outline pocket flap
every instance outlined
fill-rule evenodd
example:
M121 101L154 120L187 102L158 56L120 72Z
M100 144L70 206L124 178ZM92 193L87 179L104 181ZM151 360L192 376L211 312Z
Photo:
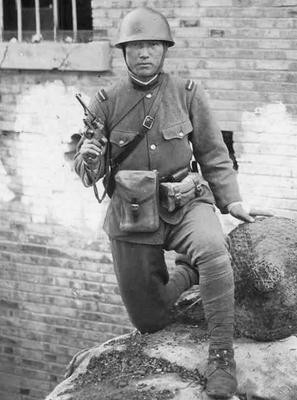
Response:
M125 146L133 140L138 133L137 131L129 131L113 130L111 133L110 137L110 141L111 143L116 145L119 147L123 147Z
M193 128L191 121L188 118L188 120L181 122L180 122L162 130L163 135L164 139L168 140L173 139L182 139L191 132L192 132Z
M157 171L149 171L127 170L120 170L115 176L116 188L120 195L128 201L135 199L140 203L153 196L156 194L157 186Z

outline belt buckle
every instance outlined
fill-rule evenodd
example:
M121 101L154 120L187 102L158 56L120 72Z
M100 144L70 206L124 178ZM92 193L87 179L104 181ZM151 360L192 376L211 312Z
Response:
M149 115L148 115L144 118L143 123L142 125L149 130L150 129L152 128L154 122L154 118Z

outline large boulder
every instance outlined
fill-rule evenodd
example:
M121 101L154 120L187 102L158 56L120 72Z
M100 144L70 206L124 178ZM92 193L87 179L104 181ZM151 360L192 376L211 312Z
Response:
M172 324L171 326L155 334L145 335L134 333L117 338L97 347L78 353L73 359L68 368L68 378L58 385L45 400L165 400L169 399L182 400L204 400L208 399L204 391L204 380L203 375L206 367L208 343L205 332L196 326L186 326L182 324ZM235 355L237 362L238 388L237 395L231 400L297 400L297 336L292 336L284 340L273 342L257 343L251 340L239 339L235 341Z
M230 249L235 277L236 329L239 335L261 340L272 340L284 338L297 332L297 221L285 218L272 217L258 220L251 224L246 223L240 225L229 234Z

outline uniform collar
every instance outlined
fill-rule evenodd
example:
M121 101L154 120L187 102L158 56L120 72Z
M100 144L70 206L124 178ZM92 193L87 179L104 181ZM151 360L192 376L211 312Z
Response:
M143 91L151 89L157 86L162 80L164 73L162 72L159 73L154 76L148 81L146 82L141 80L130 71L128 71L129 78L134 88Z

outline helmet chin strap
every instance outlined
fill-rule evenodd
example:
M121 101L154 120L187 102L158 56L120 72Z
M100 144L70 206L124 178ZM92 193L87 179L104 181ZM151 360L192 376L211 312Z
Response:
M163 54L158 68L156 72L153 76L143 77L141 77L133 73L133 72L129 66L126 59L126 55L125 46L123 46L123 52L124 58L128 71L128 73L131 79L137 84L141 86L146 87L150 85L155 82L158 78L159 75L162 71L163 66L167 48L167 44L163 43Z

